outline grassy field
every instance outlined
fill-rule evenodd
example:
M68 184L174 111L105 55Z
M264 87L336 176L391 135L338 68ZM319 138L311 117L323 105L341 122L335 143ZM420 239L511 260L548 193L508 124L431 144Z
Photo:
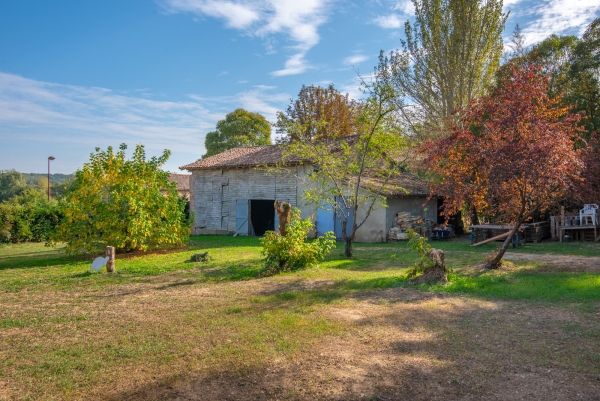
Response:
M112 399L116 400L147 399L333 399L600 399L600 246L592 243L540 243L511 250L505 267L497 271L484 271L477 267L497 245L472 248L464 241L434 243L446 252L447 265L453 269L448 285L413 287L405 278L416 257L404 244L355 244L355 257L345 260L341 244L317 267L272 277L264 276L258 239L240 237L193 237L188 248L161 254L117 256L117 274L88 273L91 258L65 256L63 248L46 248L39 244L1 245L0 255L0 399ZM209 262L188 263L192 254L208 250L213 259Z

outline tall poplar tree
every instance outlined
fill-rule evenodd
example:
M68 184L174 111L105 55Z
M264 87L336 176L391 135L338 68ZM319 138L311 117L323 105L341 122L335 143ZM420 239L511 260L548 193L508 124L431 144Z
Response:
M394 87L401 94L403 115L407 124L419 138L427 137L442 127L446 118L452 115L457 108L464 107L474 98L483 94L487 85L493 81L495 72L500 63L503 49L502 34L507 16L502 10L503 0L413 0L415 8L415 21L412 25L408 20L405 25L406 40L401 40L402 49L391 52L387 60L392 74Z

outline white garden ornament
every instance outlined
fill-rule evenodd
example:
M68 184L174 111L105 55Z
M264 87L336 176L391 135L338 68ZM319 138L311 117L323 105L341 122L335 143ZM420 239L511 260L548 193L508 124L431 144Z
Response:
M100 269L106 265L109 260L109 257L97 257L92 263L92 267L91 265L90 271L94 271L97 273Z

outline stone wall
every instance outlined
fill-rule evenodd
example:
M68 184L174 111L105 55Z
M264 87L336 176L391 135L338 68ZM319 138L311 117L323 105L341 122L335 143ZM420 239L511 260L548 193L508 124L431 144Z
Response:
M192 172L192 190L191 209L195 212L193 228L193 234L224 233L235 232L236 228L236 199L258 199L277 200L289 202L293 206L298 206L298 198L295 174L297 168L291 168L289 172L274 173L265 169L251 168L237 168L235 169L213 170L196 170Z

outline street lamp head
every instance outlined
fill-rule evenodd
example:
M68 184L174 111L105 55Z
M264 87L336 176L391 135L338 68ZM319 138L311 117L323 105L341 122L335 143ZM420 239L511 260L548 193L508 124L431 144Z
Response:
M55 160L55 157L54 156L50 156L49 155L48 160Z

